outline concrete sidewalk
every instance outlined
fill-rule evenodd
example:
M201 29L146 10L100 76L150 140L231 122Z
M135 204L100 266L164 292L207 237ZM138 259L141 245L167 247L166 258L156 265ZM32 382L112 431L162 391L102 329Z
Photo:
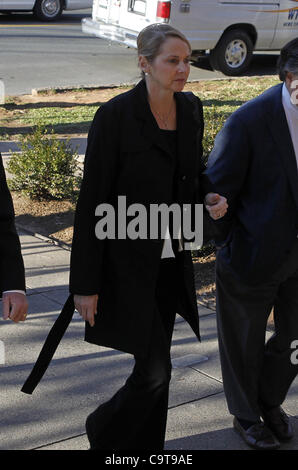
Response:
M20 236L26 269L30 312L25 323L16 324L0 321L0 338L5 344L5 364L0 365L2 390L0 397L0 449L87 450L89 446L84 427L86 416L101 403L111 397L124 382L132 369L133 363L131 356L117 351L92 345L83 341L84 325L79 315L75 313L72 321L44 377L32 395L25 395L20 390L40 351L42 344L68 295L68 281L70 252L41 239L23 232ZM176 322L172 346L173 370L170 393L169 411L166 444L167 450L249 450L232 429L232 420L227 410L223 390L218 352L215 316L213 311L201 306L202 344L198 343L187 323L178 316ZM281 449L298 449L298 382L296 379L284 407L291 417L297 435L291 443L282 445Z

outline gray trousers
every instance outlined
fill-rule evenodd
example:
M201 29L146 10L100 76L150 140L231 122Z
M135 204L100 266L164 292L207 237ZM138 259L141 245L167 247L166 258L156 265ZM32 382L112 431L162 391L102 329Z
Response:
M217 255L216 268L217 305L217 320L220 356L222 369L224 389L229 410L231 414L246 420L255 421L260 418L260 402L270 406L280 406L284 400L291 384L298 372L298 366L291 362L292 351L291 342L298 339L298 239L286 260L278 271L271 276L266 282L253 286L245 284L239 280L222 259L220 250ZM267 322L272 308L274 308L275 332L267 342L265 338Z

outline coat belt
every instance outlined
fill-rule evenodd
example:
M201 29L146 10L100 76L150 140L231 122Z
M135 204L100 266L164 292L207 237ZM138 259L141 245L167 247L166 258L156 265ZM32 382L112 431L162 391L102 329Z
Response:
M57 348L72 318L75 309L74 304L73 295L70 294L62 310L51 329L46 339L41 351L33 368L29 376L22 387L21 391L28 394L32 394L32 393L46 371Z

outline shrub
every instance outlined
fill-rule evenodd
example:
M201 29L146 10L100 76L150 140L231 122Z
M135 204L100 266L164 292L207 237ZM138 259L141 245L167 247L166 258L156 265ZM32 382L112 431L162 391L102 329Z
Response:
M12 153L8 165L8 170L12 177L10 184L11 189L21 191L32 199L46 200L55 199L74 199L80 183L81 178L77 160L77 151L73 151L68 140L61 141L53 137L54 131L50 130L50 136L44 126L37 125L32 133L21 137L21 152Z

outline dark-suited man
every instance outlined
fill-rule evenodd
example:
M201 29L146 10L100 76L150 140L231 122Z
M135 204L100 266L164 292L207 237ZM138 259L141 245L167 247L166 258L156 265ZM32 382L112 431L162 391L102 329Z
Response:
M1 154L0 155L0 297L2 297L3 311L3 317L5 320L9 318L15 322L24 321L26 318L28 306L25 291L25 282L24 267L19 239L15 228L14 219L14 211L11 196L7 184Z
M218 334L225 393L230 413L234 416L234 426L246 443L257 449L271 449L279 447L280 441L289 439L294 435L288 418L280 406L286 397L288 390L298 371L297 366L291 362L292 342L298 339L298 177L297 169L298 151L298 112L296 82L298 78L298 38L283 48L279 61L279 74L283 83L271 88L255 99L243 105L230 117L217 137L206 171L206 190L218 192L227 198L229 205L228 214L220 221L216 222L221 230L221 247L218 251L216 267ZM265 345L265 335L267 322L271 309L274 307L275 333Z

